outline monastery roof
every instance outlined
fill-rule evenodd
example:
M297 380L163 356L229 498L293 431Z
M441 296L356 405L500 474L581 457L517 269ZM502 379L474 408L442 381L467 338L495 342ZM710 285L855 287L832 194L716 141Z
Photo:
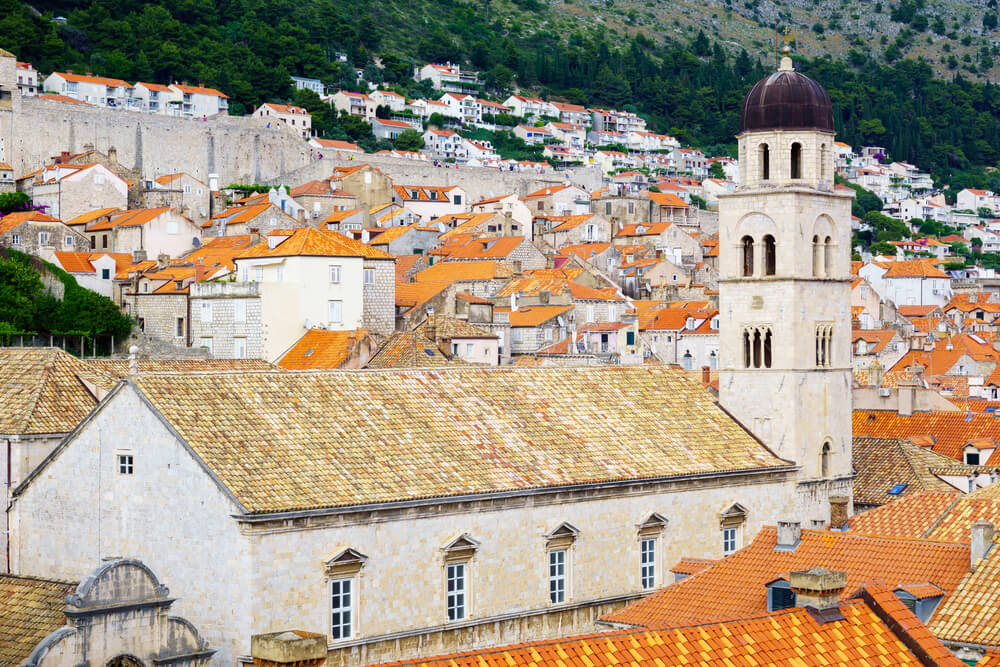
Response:
M871 585L862 590L858 598L840 604L842 619L821 624L804 607L734 619L641 631L627 630L533 642L390 663L384 667L614 667L622 665L633 667L662 667L670 665L687 665L693 667L748 667L762 665L801 666L832 664L850 666L935 664L944 667L960 667L964 664L930 633L890 590L878 585Z
M309 329L275 364L289 370L337 370L351 354L359 341L369 334L365 329L356 330L330 331L322 329Z
M25 662L38 644L48 635L67 623L64 611L66 604L66 596L76 592L77 584L69 582L8 574L0 574L0 600L3 612L0 616L0 665L19 665Z
M698 474L787 468L790 463L777 458L721 410L700 383L664 367L499 370L495 369L452 369L445 371L138 375L130 380L228 490L250 513L344 506L402 500ZM644 396L641 409L620 399L624 394Z
M949 593L956 588L969 567L969 545L927 540L907 539L849 532L802 529L800 543L792 550L777 549L777 529L767 525L756 535L751 544L696 574L690 576L602 618L611 622L644 627L698 623L720 618L742 618L762 615L767 612L767 584L794 571L819 567L847 572L847 583L842 598L846 598L868 581L878 581L891 587L913 582L932 582Z
M59 434L70 432L89 414L103 394L114 387L116 379L57 348L9 348L0 348L0 394L5 397L0 403L0 434L9 435Z
M361 257L367 259L394 259L392 255L355 240L337 232L307 227L290 230L277 230L270 233L268 238L276 236L286 237L271 248L265 243L257 244L236 257L238 259L251 259L265 257L312 256L325 257Z

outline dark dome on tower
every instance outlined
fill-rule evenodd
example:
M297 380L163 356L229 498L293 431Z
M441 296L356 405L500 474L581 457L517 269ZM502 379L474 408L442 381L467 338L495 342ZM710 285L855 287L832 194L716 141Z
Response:
M779 130L814 130L834 132L832 103L825 89L817 82L791 68L790 60L784 58L781 69L760 81L754 86L743 101L740 120L740 132Z

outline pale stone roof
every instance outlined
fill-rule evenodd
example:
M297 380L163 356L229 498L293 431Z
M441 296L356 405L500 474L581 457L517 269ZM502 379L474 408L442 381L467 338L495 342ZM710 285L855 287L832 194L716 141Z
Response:
M715 404L711 394L684 374L660 367L539 368L511 370L459 367L427 370L306 373L228 373L140 375L130 380L250 514L629 480L781 468L791 465L775 456Z

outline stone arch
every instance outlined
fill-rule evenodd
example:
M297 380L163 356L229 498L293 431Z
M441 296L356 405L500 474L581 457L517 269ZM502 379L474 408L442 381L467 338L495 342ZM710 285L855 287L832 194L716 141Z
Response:
M115 559L104 562L79 584L75 593L67 596L67 605L79 608L103 606L113 601L117 602L147 600L153 598L166 598L169 594L169 589L161 583L149 567L139 560L127 559ZM123 600L119 597L123 589L122 582L126 579L130 580L128 600Z
M133 655L125 654L119 654L106 662L104 667L145 667L143 661Z
M833 446L829 438L827 438L822 445L820 455L820 472L822 478L829 478L832 468Z
M829 245L835 237L835 227L831 218L827 214L822 214L813 222L812 243L812 276L817 277L830 277L832 269L832 256L833 248Z

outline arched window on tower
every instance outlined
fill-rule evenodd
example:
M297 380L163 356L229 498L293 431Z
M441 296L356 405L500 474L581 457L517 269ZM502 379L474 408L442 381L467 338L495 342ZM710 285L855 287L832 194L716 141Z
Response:
M832 358L832 334L833 326L829 324L822 324L816 326L815 348L816 346L816 366L819 368L827 368L831 366Z
M772 276L776 274L776 249L774 236L766 235L763 240L764 242L764 271L765 275Z
M771 368L772 362L772 334L770 329L767 329L764 334L763 351L763 364L765 368Z
M812 244L813 244L812 253L813 277L822 277L823 255L823 248L819 236L814 236Z
M828 154L826 145L825 143L820 146L820 163L819 167L820 181L825 182L828 180Z
M798 179L802 178L802 148L800 143L796 142L791 145L790 166L792 179Z
M755 330L753 336L753 368L760 368L762 360L762 338L760 330Z
M824 256L825 274L828 278L834 276L833 257L833 241L831 237L827 236L824 243Z
M718 368L718 360L716 352L714 350L710 352L708 363L710 370L714 370Z
M742 238L742 244L743 276L752 276L754 269L754 241L752 237L748 235Z
M743 333L744 355L744 368L750 368L752 363L751 348L751 335L749 330L745 330Z
M761 168L760 175L761 180L769 180L770 173L769 162L769 145L763 142L759 147L759 159Z
M830 473L832 453L831 443L827 442L823 444L821 455L821 476L825 478L829 477Z

